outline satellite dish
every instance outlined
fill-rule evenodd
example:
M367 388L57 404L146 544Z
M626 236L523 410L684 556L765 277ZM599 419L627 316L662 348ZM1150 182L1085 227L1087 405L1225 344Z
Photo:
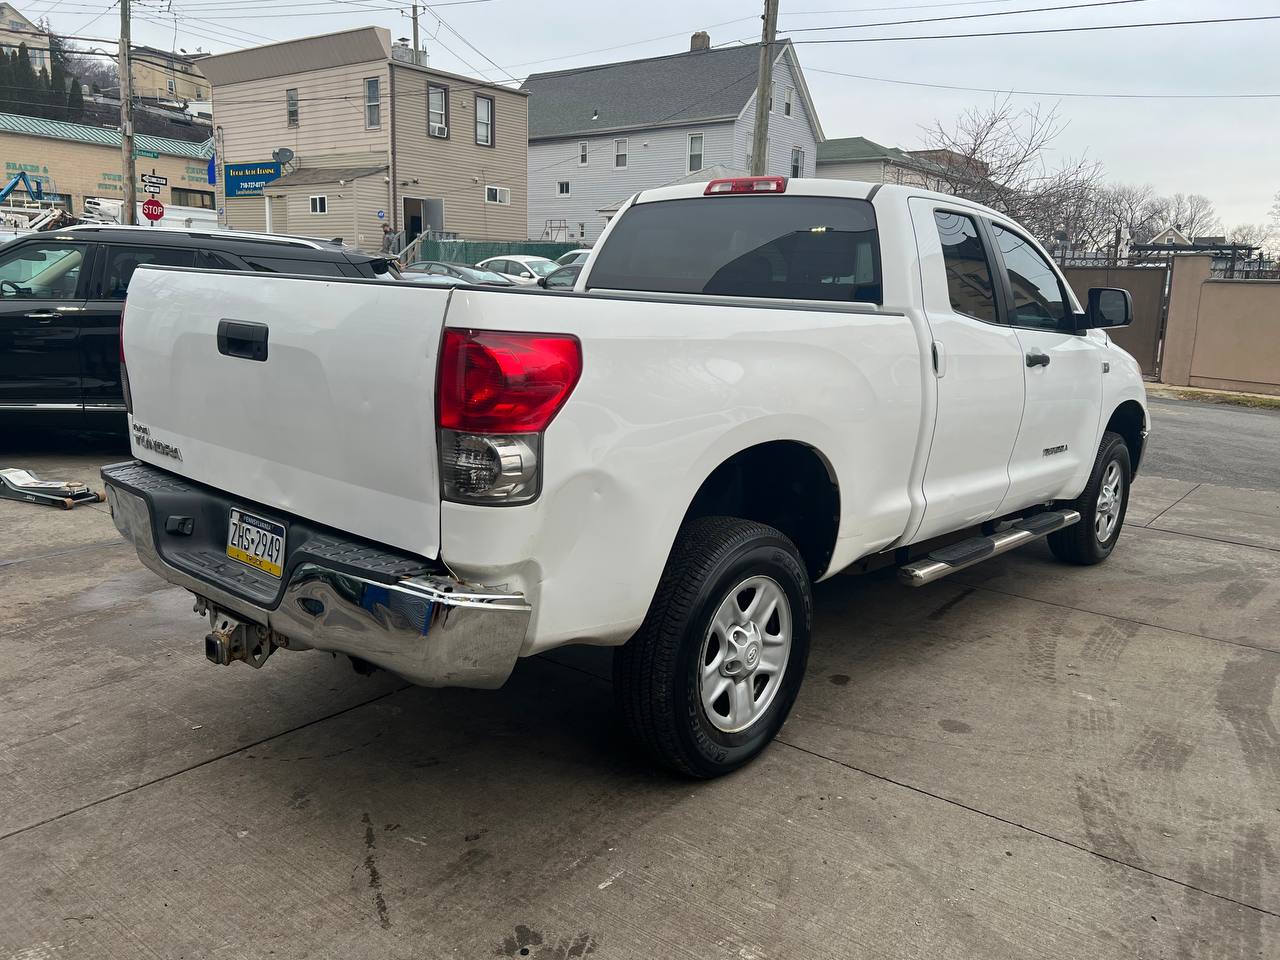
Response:
M296 155L292 149L286 147L282 147L272 152L272 159L284 165L290 163Z

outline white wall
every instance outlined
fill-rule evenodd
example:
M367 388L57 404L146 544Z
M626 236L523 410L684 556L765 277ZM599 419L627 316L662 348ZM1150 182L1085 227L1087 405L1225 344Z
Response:
M541 239L548 219L568 220L571 239L578 239L578 223L586 225L585 240L596 240L607 222L599 209L619 203L640 190L661 186L688 174L688 136L701 133L703 137L703 168L716 164L741 167L733 162L734 142L732 121L691 126L671 127L627 133L627 168L614 167L614 143L622 134L530 143L528 157L528 238ZM585 139L589 145L587 166L579 165L579 142ZM566 197L558 195L558 182L569 181L570 194Z
M769 118L768 157L765 174L789 176L791 172L792 149L798 147L805 151L801 176L815 177L817 142L811 117L801 96L789 52L785 50L775 62L773 69L773 109ZM735 125L733 166L748 171L748 157L751 151L755 117L755 97L753 93ZM794 89L791 116L784 114L785 93L788 86Z

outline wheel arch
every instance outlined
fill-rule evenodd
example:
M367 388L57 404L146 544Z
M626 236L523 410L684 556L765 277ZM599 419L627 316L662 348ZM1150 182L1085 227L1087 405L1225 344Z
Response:
M1138 401L1130 399L1119 404L1111 414L1105 426L1105 431L1117 433L1123 438L1129 453L1131 476L1136 475L1142 458L1147 428L1147 413Z
M741 449L721 461L702 481L686 510L682 523L701 517L723 515L759 522L777 528L796 544L812 580L817 580L827 569L833 555L839 529L841 502L839 482L831 462L818 448L799 440L764 441Z

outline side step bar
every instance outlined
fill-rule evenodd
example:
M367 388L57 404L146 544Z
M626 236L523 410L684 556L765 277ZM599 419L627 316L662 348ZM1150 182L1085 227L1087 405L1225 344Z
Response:
M1026 519L1014 522L1011 527L989 536L977 536L934 551L922 559L901 567L898 575L905 585L916 587L925 585L982 561L1022 546L1079 522L1081 515L1076 510L1057 510L1040 513Z

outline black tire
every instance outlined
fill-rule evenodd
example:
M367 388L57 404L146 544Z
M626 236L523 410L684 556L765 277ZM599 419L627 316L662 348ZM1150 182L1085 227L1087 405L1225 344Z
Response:
M1091 565L1100 563L1109 557L1119 538L1127 509L1132 472L1128 448L1120 434L1105 432L1088 483L1080 497L1064 506L1077 510L1082 516L1078 523L1049 535L1048 544L1055 557L1062 562L1078 565ZM1112 464L1118 464L1120 486L1118 512L1114 524L1104 538L1099 535L1099 495Z
M788 715L803 680L812 624L812 592L806 568L794 544L778 530L763 524L729 517L706 517L688 522L680 531L642 627L614 656L614 694L628 735L646 752L665 767L695 778L721 776L747 763L773 739ZM737 732L724 732L712 723L703 704L700 685L701 659L713 616L735 588L751 577L769 577L786 596L791 620L791 646L768 706L748 726Z

